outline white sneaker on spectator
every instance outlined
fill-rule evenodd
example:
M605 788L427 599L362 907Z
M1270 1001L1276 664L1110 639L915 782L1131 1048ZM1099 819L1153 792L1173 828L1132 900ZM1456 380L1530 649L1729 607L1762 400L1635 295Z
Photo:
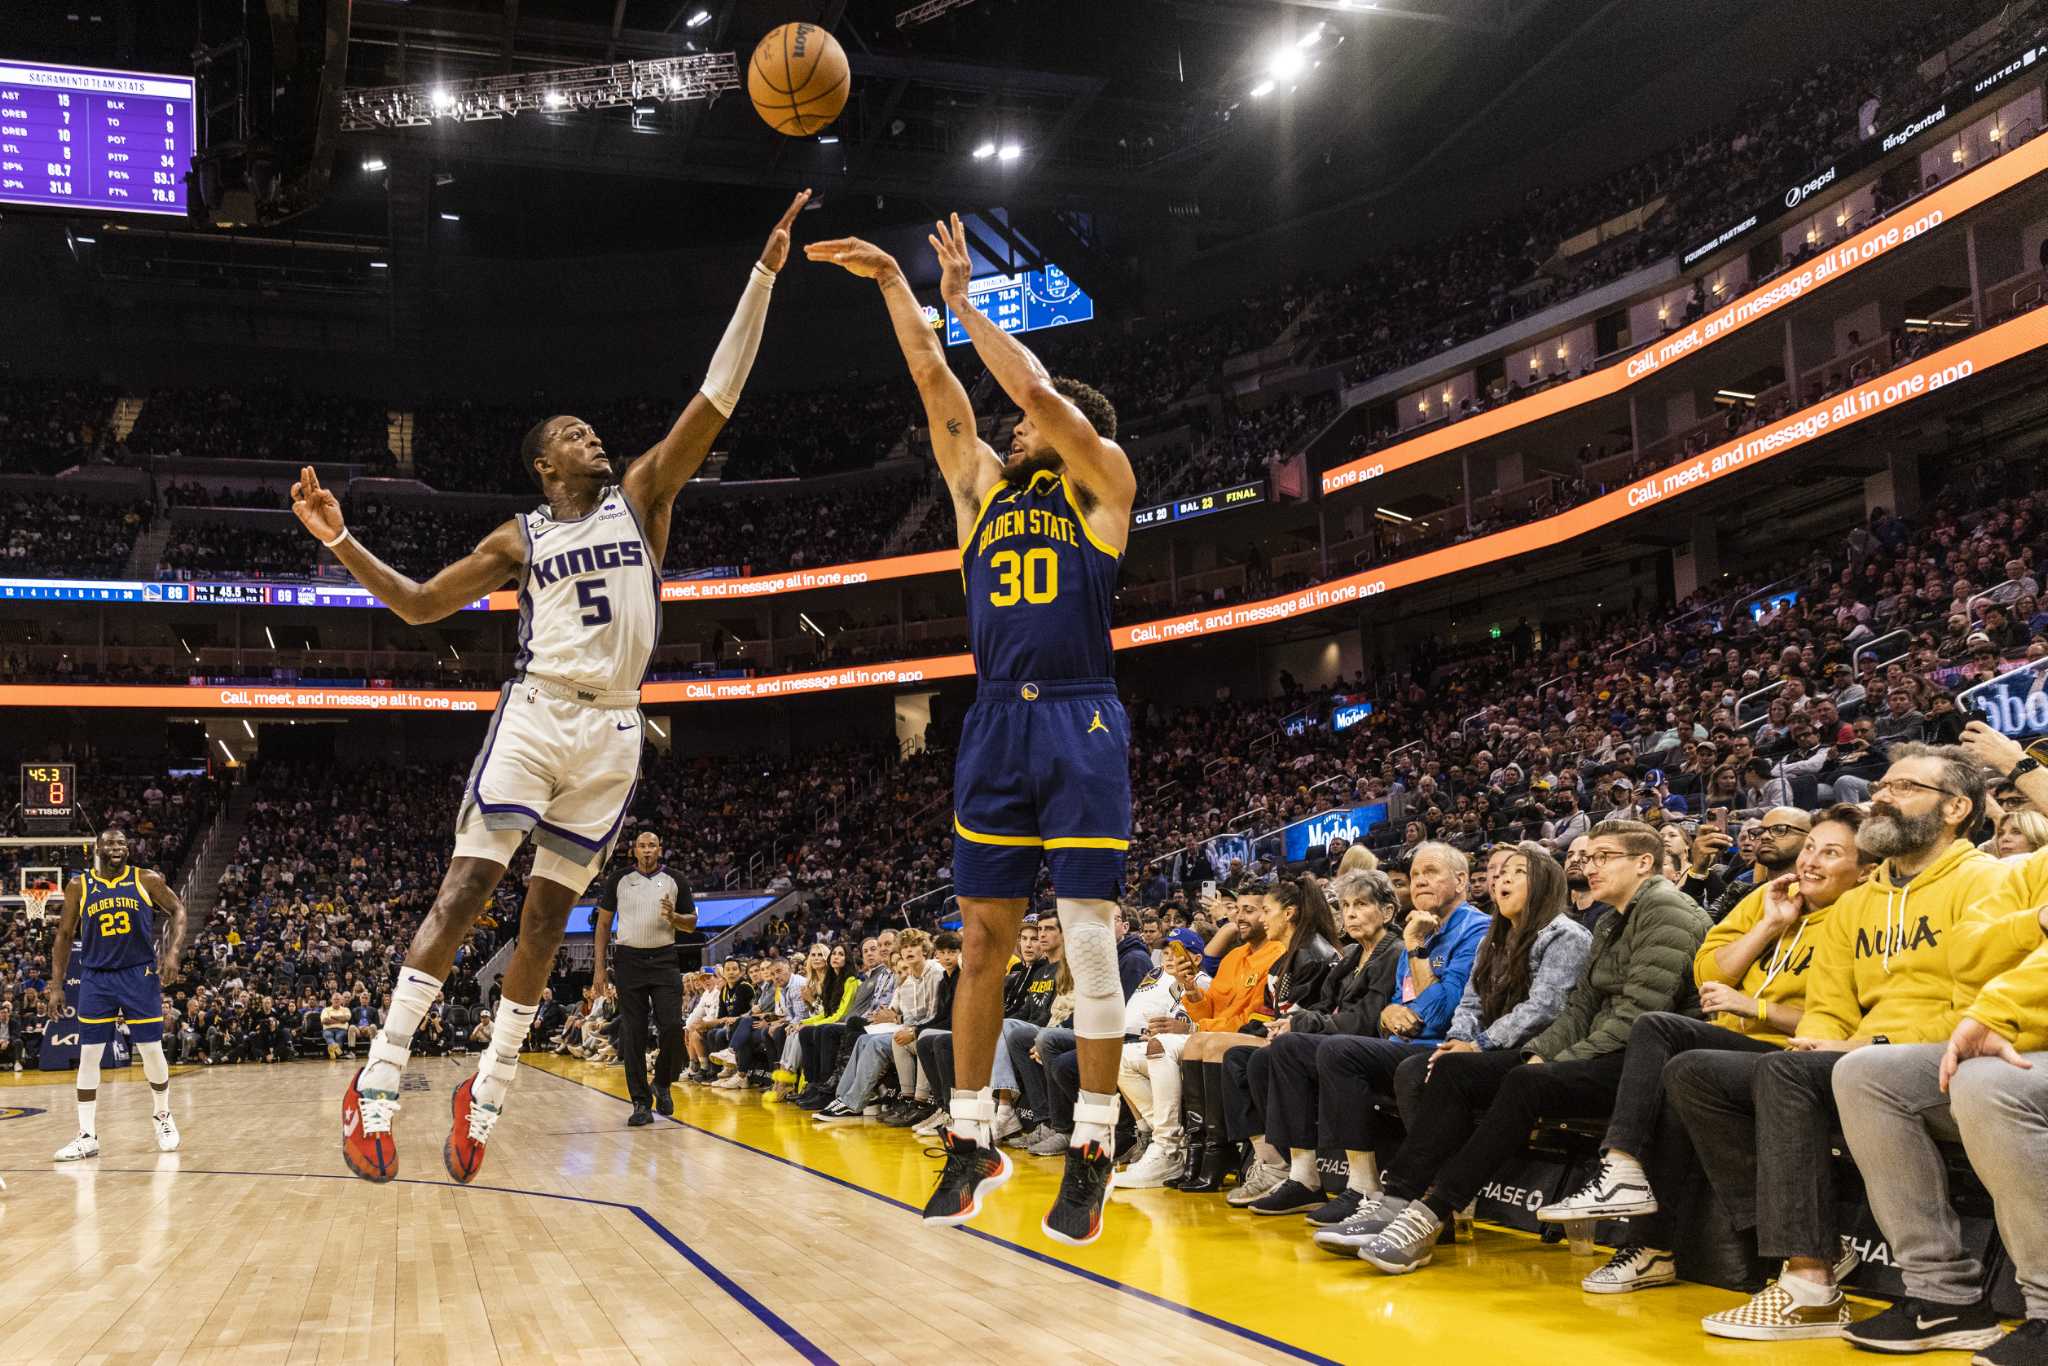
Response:
M1023 1132L1022 1122L1013 1106L1007 1103L1001 1103L998 1107L993 1127L994 1142L1001 1146Z
M1672 1252L1638 1246L1624 1246L1616 1251L1607 1263L1582 1279L1582 1289L1588 1293L1621 1294L1676 1283L1675 1261Z
M870 1103L860 1111L860 1118L877 1118L881 1117L883 1106L879 1103Z
M814 1121L827 1123L856 1121L862 1118L861 1113L850 1108L835 1098L823 1108L812 1113Z
M1000 1146L1008 1146L1027 1150L1035 1143L1041 1140L1050 1130L1048 1125L1041 1123L1027 1130L1022 1129L999 1141Z
M1063 1157L1071 1144L1069 1135L1054 1128L1049 1124L1041 1127L1041 1136L1025 1150L1034 1156L1047 1157Z
M1142 1156L1119 1174L1116 1182L1117 1188L1162 1188L1167 1180L1179 1174L1185 1163L1185 1154L1177 1145L1166 1142L1152 1142Z
M736 1057L731 1048L719 1050L710 1054L711 1061L729 1067L737 1067Z
M929 1136L937 1133L950 1122L950 1113L945 1107L933 1109L931 1114L911 1127L913 1133L922 1136Z
M1271 1164L1261 1161L1254 1163L1241 1183L1226 1195L1226 1202L1233 1207L1245 1207L1274 1189L1287 1178L1289 1169L1285 1164Z
M100 1147L96 1135L80 1134L54 1154L54 1160L60 1162L74 1161L99 1155Z
M742 1074L735 1071L710 1084L713 1089L739 1089L745 1085L746 1077Z

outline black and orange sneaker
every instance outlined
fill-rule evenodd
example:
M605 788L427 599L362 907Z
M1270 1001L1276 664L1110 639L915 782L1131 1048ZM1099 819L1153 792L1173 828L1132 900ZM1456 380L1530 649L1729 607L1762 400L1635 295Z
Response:
M1108 1194L1114 1183L1115 1168L1112 1155L1101 1143L1092 1142L1068 1148L1061 1186L1053 1206L1041 1223L1046 1235L1060 1242L1078 1246L1090 1244L1100 1237Z
M1010 1179L1013 1169L1010 1159L997 1147L959 1138L948 1130L940 1135L945 1160L937 1184L922 1213L925 1223L941 1226L954 1226L966 1223L978 1215L985 1197Z
M455 1181L466 1184L472 1181L483 1163L491 1130L500 1116L501 1109L475 1101L473 1094L476 1076L472 1075L456 1088L451 1101L452 1120L450 1133L444 1145L444 1163L449 1174Z
M354 1175L374 1183L388 1182L397 1175L399 1166L391 1120L400 1105L397 1093L360 1089L361 1072L359 1068L345 1091L342 1108L342 1151L345 1163Z

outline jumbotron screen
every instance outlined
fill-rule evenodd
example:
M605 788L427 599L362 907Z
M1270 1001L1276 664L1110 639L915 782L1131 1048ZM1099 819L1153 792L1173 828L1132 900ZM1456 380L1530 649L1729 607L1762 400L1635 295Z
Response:
M190 77L0 60L0 203L183 216L187 209L186 172L194 152L194 82Z
M1018 274L997 275L971 281L968 286L969 303L1007 333L1020 333L1093 320L1094 302L1059 266L1049 263L1042 268ZM945 315L946 343L950 346L965 345L969 340L964 323L948 308Z

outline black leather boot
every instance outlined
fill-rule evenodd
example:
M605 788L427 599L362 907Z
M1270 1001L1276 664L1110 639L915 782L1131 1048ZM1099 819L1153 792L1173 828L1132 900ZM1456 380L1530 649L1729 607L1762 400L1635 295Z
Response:
M1180 1183L1179 1190L1190 1193L1209 1193L1224 1189L1238 1154L1239 1145L1228 1142L1224 1127L1222 1104L1222 1070L1220 1062L1197 1064L1199 1075L1194 1081L1200 1088L1201 1108L1206 1118L1203 1142L1197 1159L1192 1138L1190 1142L1191 1160L1196 1162L1196 1174Z
M1195 1179L1201 1173L1207 1126L1200 1072L1201 1063L1182 1061L1179 1065L1182 1084L1182 1121L1185 1158L1182 1172L1164 1183L1168 1188L1181 1189L1185 1182Z

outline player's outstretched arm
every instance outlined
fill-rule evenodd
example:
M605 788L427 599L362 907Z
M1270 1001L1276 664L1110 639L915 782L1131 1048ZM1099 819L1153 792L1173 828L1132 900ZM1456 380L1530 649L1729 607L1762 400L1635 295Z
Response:
M972 264L960 216L953 214L928 238L938 256L942 274L941 291L946 304L960 318L978 354L1003 389L1041 431L1079 481L1105 502L1128 510L1135 498L1135 478L1127 456L1115 442L1101 437L1075 404L1054 389L1045 367L1031 351L972 306L967 296Z
M663 519L684 485L702 467L715 439L736 407L757 353L773 284L789 255L792 223L812 196L810 189L799 192L775 224L743 290L739 304L714 355L699 393L692 397L665 437L630 465L621 484L640 514L658 513Z
M306 466L292 487L293 511L309 532L331 550L352 575L403 620L414 625L441 620L515 576L524 560L524 541L515 518L502 524L483 539L474 551L420 583L382 562L348 532L338 499L320 485L314 467Z
M807 258L837 265L857 276L873 279L880 288L896 338L924 406L936 460L956 502L970 519L977 511L987 490L1000 476L1000 463L979 436L969 396L946 360L941 343L928 323L896 259L884 250L858 238L842 238L807 245Z
M83 876L70 880L65 889L62 911L52 939L50 971L45 993L47 1015L53 1020L60 1018L65 1007L64 988L68 973L68 959L82 910L83 894Z
M141 869L138 875L140 884L148 895L152 905L166 911L166 921L159 951L159 978L161 984L168 984L175 980L187 927L187 907L158 871L151 869Z

